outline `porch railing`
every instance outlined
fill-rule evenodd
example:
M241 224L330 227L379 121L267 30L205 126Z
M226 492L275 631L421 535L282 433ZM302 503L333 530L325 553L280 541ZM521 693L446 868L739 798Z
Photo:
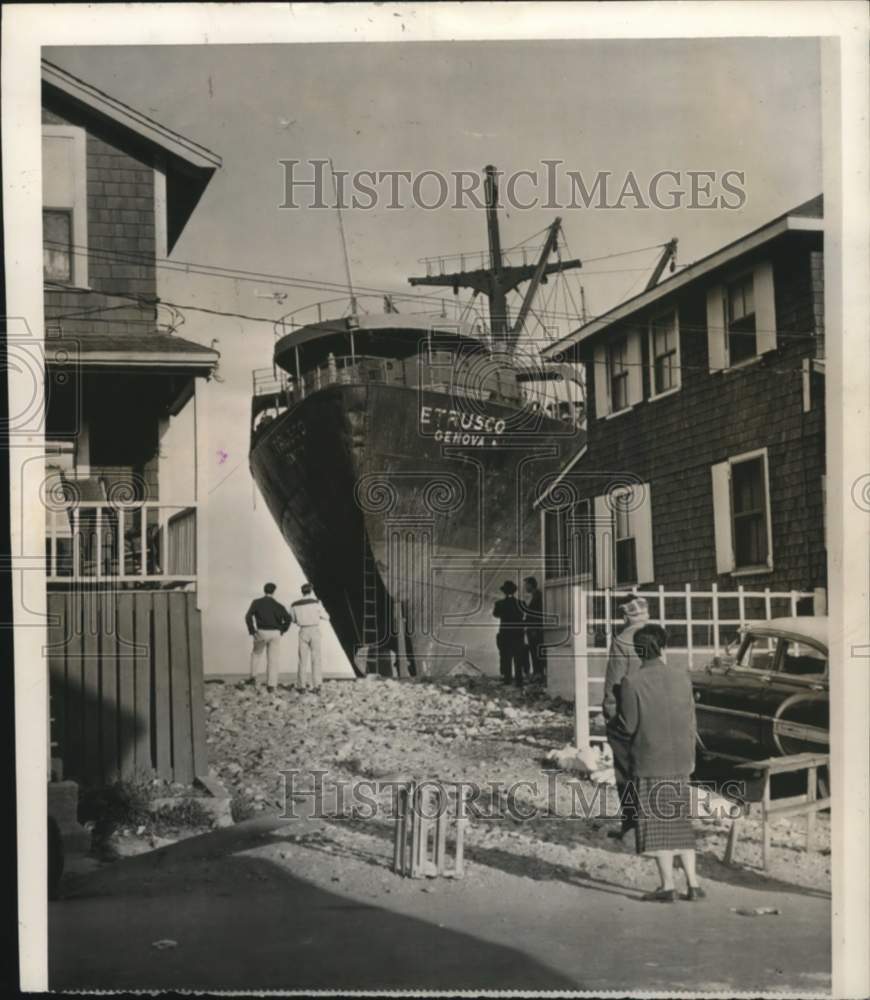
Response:
M81 581L126 584L160 584L177 586L196 582L196 504L165 504L158 501L125 502L99 501L76 501L48 512L46 520L46 552L47 582L57 584Z

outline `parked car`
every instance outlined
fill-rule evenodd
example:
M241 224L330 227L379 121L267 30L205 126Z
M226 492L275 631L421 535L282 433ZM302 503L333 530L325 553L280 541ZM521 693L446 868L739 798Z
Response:
M703 669L692 673L697 719L699 749L705 754L731 761L743 762L804 752L827 753L829 749L829 694L828 619L820 616L781 618L747 625L725 655L716 658Z

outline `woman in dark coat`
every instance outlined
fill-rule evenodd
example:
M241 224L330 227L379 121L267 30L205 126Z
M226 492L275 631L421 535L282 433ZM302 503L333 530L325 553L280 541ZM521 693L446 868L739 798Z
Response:
M631 738L630 752L632 773L637 783L637 852L656 858L661 880L660 888L644 896L645 900L671 902L677 899L674 883L674 858L678 857L687 877L689 901L705 898L695 871L695 840L692 826L689 777L694 770L696 729L694 700L691 682L686 669L668 665L663 657L667 634L659 625L648 624L634 634L634 647L641 661L640 669L622 681L621 710L625 727Z

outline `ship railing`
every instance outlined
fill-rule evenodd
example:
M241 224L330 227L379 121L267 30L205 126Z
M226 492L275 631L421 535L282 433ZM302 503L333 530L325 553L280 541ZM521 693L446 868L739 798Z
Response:
M491 254L489 249L453 254L418 258L418 263L425 267L427 277L456 273L460 271L487 269L491 267ZM501 263L503 267L536 264L545 247L541 245L523 245L501 250ZM566 249L561 240L559 249Z
M402 359L355 355L329 356L325 363L309 369L298 379L281 371L261 369L254 372L253 430L256 435L289 408L313 393L333 385L379 384L421 388L444 393L458 397L500 402L515 406L520 402L531 411L539 411L546 416L579 426L585 417L582 402L566 398L565 386L556 381L521 383L521 395L518 400L516 379L509 372L489 371L485 387L456 376L455 355L447 354L442 357L436 352L429 363L421 363L417 355Z
M105 586L156 585L176 587L196 584L197 575L197 555L196 550L197 504L168 504L156 501L116 500L81 501L71 497L54 503L46 512L46 580L51 585L70 585L78 583L98 583Z
M275 337L281 337L302 327L334 320L342 320L351 317L378 316L391 314L431 318L433 326L452 324L472 327L481 337L486 333L485 316L475 306L454 297L392 294L344 296L299 307L276 320L274 324Z

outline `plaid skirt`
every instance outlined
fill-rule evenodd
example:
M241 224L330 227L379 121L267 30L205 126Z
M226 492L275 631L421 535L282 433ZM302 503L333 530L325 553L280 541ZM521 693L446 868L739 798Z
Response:
M654 777L641 777L636 779L637 799L637 850L639 854L662 850L687 850L695 848L695 835L692 827L689 777L683 775Z

